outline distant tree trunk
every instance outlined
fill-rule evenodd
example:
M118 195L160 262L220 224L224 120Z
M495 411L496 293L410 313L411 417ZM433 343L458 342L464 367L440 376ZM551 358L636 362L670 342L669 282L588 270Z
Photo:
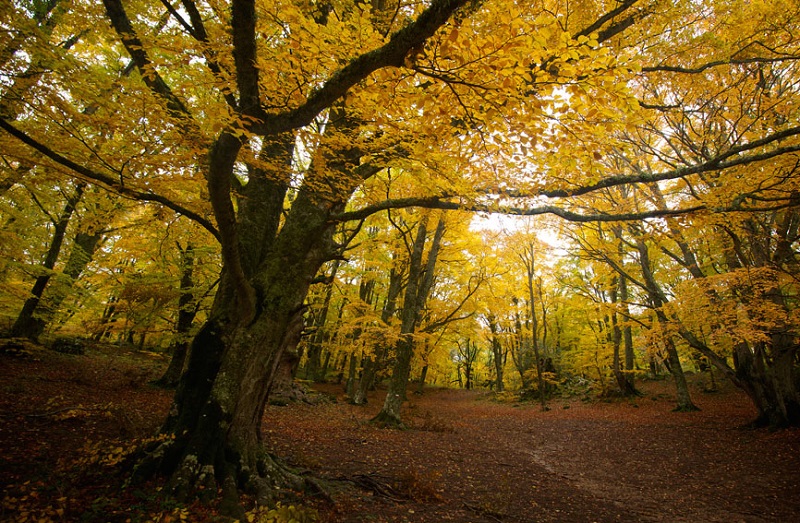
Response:
M516 369L520 376L522 390L530 388L530 381L528 372L533 364L530 352L530 348L527 345L527 341L523 333L522 322L518 312L515 316L515 339L510 351Z
M11 337L24 337L36 340L44 328L43 321L35 315L46 287L53 275L53 271L61 250L66 234L67 227L78 203L82 197L85 185L81 183L77 185L73 194L69 196L61 213L57 219L53 221L54 230L50 245L42 266L45 272L36 278L29 297L25 302L11 330Z
M675 410L684 412L700 410L692 401L689 391L676 346L671 338L667 338L665 341L671 376L672 375L676 389L676 396L677 406Z
M348 397L352 397L355 384L357 367L358 367L358 359L355 353L350 355L350 362L349 367L348 374L345 386L345 392Z
M626 365L630 340L630 350L632 353L632 338L628 326L627 331L619 326L619 314L616 308L611 316L612 328L612 337L613 355L612 368L619 391L624 396L635 396L639 394L636 390L630 377L630 373L623 370L621 358L621 350L624 336L626 355ZM619 308L627 308L623 301L627 299L627 289L625 276L619 275L614 280L611 295L612 302Z
M441 216L431 245L424 275L422 269L422 261L427 232L426 218L420 222L410 258L408 278L401 317L401 329L400 338L396 345L396 359L386 398L382 409L372 421L387 426L403 426L400 415L400 408L405 397L407 384L409 379L414 346L413 335L432 282L441 241L445 228L444 216Z
M631 390L635 391L636 394L640 394L636 388L634 375L635 367L634 347L631 327L629 325L624 327L623 332L624 336L625 358L625 378Z
M425 364L422 369L418 383L417 393L422 395L426 382L429 366L428 364Z
M110 335L111 329L110 325L115 319L118 314L117 304L118 300L118 296L112 295L107 302L102 315L99 321L93 337L93 341L100 341Z
M422 268L422 258L427 232L426 219L422 220L418 227L409 262L408 282L406 288L401 316L401 327L400 338L395 346L396 353L392 376L390 380L386 398L382 409L377 416L373 418L373 422L390 426L403 426L400 415L400 410L404 397L409 376L413 351L413 342L412 335L416 326L418 311L417 301L419 297L418 293Z
M176 387L181 377L189 348L188 336L198 309L194 303L194 296L192 291L194 287L193 275L195 258L193 246L190 242L185 248L178 247L181 253L181 265L180 294L178 304L178 316L175 331L178 340L172 344L171 349L172 356L168 367L163 375L155 381L156 385L167 388L172 388Z
M336 275L340 264L340 260L334 260L331 267L331 274L327 276L328 282L326 286L323 302L319 310L315 311L313 327L314 327L314 332L309 341L305 372L306 379L310 379L316 382L322 381L324 376L321 372L321 358L322 348L327 336L325 327L332 297Z
M344 380L345 369L346 369L348 359L348 355L344 353L341 364L339 368L339 372L337 376L337 384L341 384ZM328 352L326 356L326 368L330 358L330 352Z
M457 343L457 349L459 354L460 360L459 368L464 368L465 387L468 391L474 388L474 367L479 351L477 344L469 339L467 339L463 345L459 340Z
M497 392L504 392L504 370L507 358L508 350L504 351L498 336L498 326L493 315L489 314L488 318L491 335L491 348L493 356L493 360L495 369L495 386Z
M537 373L537 378L539 394L540 404L542 410L547 410L545 384L542 365L543 361L540 353L538 339L538 321L536 309L536 297L534 291L534 282L536 263L534 245L530 243L524 247L524 252L519 254L520 258L525 266L527 287L528 293L531 322L531 341Z
M367 393L374 384L377 371L384 364L389 352L389 348L386 343L375 348L375 354L364 358L362 373L357 385L353 393L352 402L357 405L362 405L367 403ZM402 289L402 273L394 267L390 271L387 295L381 315L381 322L387 325L396 312L397 300Z
M639 263L645 283L648 295L653 305L658 322L662 325L667 326L669 322L663 307L667 299L656 281L651 268L647 244L639 237L636 242L639 255ZM664 341L666 348L669 367L676 389L676 398L677 404L676 411L695 411L700 409L692 402L677 349L671 335L667 334Z
M50 324L54 320L54 316L68 296L71 289L91 261L103 238L103 232L94 233L82 231L76 234L72 243L70 254L64 266L63 274L68 277L67 285L51 287L45 297L45 308L40 312L45 318L45 324ZM63 323L67 320L61 319L59 323Z

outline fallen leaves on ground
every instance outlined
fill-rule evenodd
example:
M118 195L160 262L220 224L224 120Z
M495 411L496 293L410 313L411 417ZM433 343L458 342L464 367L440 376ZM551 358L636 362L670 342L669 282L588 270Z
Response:
M278 456L318 477L330 498L307 496L299 501L327 522L609 522L644 521L749 523L797 520L800 516L800 430L769 431L744 428L755 415L746 398L730 386L714 394L693 391L701 412L675 413L669 381L641 382L645 395L634 400L585 401L578 398L556 398L545 413L537 404L512 402L507 394L499 402L491 392L430 388L422 395L412 394L402 413L409 430L386 430L368 424L382 404L382 392L372 393L365 408L347 404L338 385L320 385L316 388L339 401L267 407L264 425L265 441ZM3 370L0 385L0 486L3 490L1 520L22 521L213 521L214 509L197 504L182 507L160 496L158 483L126 488L119 466L139 443L154 435L171 402L171 393L147 385L161 373L167 360L107 346L78 357L37 349L25 355L0 355Z

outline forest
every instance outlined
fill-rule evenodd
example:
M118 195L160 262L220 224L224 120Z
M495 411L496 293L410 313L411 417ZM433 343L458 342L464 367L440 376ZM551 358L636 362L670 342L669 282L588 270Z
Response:
M13 521L787 521L800 516L800 146L800 1L782 0L0 0L0 425L2 519Z

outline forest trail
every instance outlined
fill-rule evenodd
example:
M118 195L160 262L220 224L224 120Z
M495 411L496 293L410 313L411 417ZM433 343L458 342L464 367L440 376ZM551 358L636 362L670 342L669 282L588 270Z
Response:
M422 396L413 395L404 412L410 431L379 430L365 423L380 408L380 394L365 409L340 402L330 405L269 407L266 424L270 442L285 456L330 478L374 477L406 493L406 499L392 500L380 495L347 497L340 502L338 521L582 522L645 521L749 523L795 521L800 517L800 430L770 432L743 428L755 415L745 397L729 387L717 394L694 393L701 412L675 413L668 382L643 382L643 398L605 402L560 399L552 402L550 411L542 412L537 404L498 403L488 393L431 389ZM324 385L326 391L337 395L340 389Z
M784 522L800 520L800 429L771 432L742 428L755 414L745 397L729 386L714 395L692 390L701 412L675 413L669 381L640 382L645 395L637 400L592 401L576 398L552 400L550 411L542 412L536 403L496 402L490 392L427 388L424 395L411 395L402 412L409 430L383 430L367 423L382 405L382 392L372 393L365 408L346 403L339 385L315 386L337 402L267 407L264 423L265 439L277 455L322 479L335 503L304 496L301 502L318 508L321 522L458 522L463 523L530 522ZM171 393L146 385L163 371L166 361L156 353L122 352L112 347L104 352L90 351L84 356L69 356L41 349L26 357L0 355L0 487L4 492L0 521L11 520L23 510L54 521L127 521L148 521L162 505L154 488L120 489L123 477L110 468L79 468L90 458L105 458L97 449L127 449L134 440L152 435L170 406ZM210 522L214 514L206 506L189 506L189 521Z

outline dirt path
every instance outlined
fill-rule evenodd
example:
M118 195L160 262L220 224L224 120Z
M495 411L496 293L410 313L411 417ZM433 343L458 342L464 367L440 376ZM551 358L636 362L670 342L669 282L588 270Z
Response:
M674 414L669 382L643 383L647 394L635 402L589 403L577 399L556 401L547 413L535 406L493 402L488 393L433 389L422 396L412 395L402 414L412 429L403 431L377 429L367 423L383 403L379 394L364 409L346 404L337 385L322 389L339 397L338 403L267 408L264 427L268 444L279 455L327 480L336 505L317 503L323 521L336 522L653 522L800 522L800 429L769 432L739 428L755 416L744 397L730 389L718 394L693 393L702 412ZM147 382L160 374L166 362L149 353L121 352L113 347L80 356L66 356L41 349L29 357L0 356L0 521L10 520L26 511L45 521L139 521L175 519L174 511L165 513L155 486L122 490L124 477L107 468L87 477L74 463L85 456L89 441L109 450L153 433L169 408L171 393L147 387ZM195 503L186 514L190 521L213 522L213 510ZM301 503L315 503L306 496Z
M279 453L290 457L295 463L321 472L326 478L368 478L396 487L395 496L340 494L336 521L580 522L643 521L752 523L800 520L800 430L772 433L739 428L754 417L745 399L732 391L716 395L696 394L696 401L703 410L697 413L672 413L667 383L648 384L649 394L635 402L599 403L557 402L549 412L541 412L537 406L516 406L488 401L484 395L459 391L437 391L413 398L404 415L414 428L407 431L379 430L364 423L380 407L377 399L364 409L340 403L317 406L269 407L268 437Z

